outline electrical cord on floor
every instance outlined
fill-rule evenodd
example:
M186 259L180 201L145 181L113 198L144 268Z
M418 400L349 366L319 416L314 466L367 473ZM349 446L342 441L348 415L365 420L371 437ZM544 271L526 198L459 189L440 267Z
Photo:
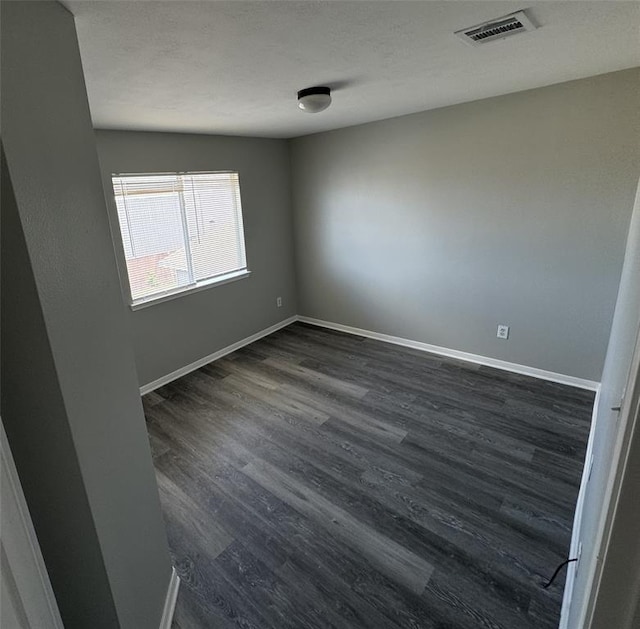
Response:
M572 558L563 562L558 566L550 580L545 584L544 583L542 587L546 589L551 586L554 581L562 568L572 562L576 562L579 558Z

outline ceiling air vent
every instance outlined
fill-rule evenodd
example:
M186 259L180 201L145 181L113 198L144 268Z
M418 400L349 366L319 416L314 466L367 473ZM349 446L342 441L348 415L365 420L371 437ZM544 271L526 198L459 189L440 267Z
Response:
M523 10L518 12L468 28L457 31L454 33L468 45L476 46L536 29L536 27L527 16Z

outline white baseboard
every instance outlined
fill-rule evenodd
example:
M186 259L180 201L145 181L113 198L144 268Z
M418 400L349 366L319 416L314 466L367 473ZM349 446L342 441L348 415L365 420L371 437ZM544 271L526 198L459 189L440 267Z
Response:
M213 353L203 357L160 378L140 387L140 394L144 395L181 377L203 366L237 350L297 321L298 317L294 315L282 321Z
M172 572L166 595L164 607L159 629L171 629L172 622L180 583L180 580L174 567L172 568Z
M234 351L258 340L296 321L344 332L439 355L550 381L596 392L600 386L598 382L518 364L488 357L376 332L304 316L292 316L278 323L204 357L140 387L140 393L144 395Z
M353 327L299 315L296 319L305 323L366 337L431 353L524 375L588 390L597 391L599 384L598 382L518 364L457 350L450 349L430 344Z
M591 461L593 455L594 439L598 414L598 409L601 389L598 385L595 396L590 430L585 457L585 463L575 510L569 554L568 558L578 557L580 548L580 537L583 509L587 485L590 473ZM580 567L578 562L568 564L560 618L559 629L568 629L569 617L576 575Z

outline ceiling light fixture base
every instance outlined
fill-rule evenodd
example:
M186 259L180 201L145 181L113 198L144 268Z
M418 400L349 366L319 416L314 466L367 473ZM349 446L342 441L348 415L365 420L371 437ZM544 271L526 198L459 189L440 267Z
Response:
M328 108L332 101L330 88L325 86L315 86L298 91L297 95L298 99L298 107L302 110L308 113L318 113Z

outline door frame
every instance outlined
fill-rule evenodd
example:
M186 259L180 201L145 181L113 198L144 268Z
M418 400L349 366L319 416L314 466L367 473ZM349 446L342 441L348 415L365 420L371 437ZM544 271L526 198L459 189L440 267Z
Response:
M10 605L15 617L19 616L21 623L30 629L64 629L57 604L17 472L4 427L0 417L0 480L1 484L0 497L0 549L3 568L2 581L3 593L8 599L3 603Z
M596 543L597 552L593 554L593 559L586 568L588 582L587 597L580 612L579 619L576 629L591 629L597 599L608 549L611 542L612 532L630 452L634 430L640 430L639 420L640 414L640 328L637 333L635 347L623 400L621 402L618 430L600 518L598 524ZM588 477L589 471L589 461L586 461L584 475Z

